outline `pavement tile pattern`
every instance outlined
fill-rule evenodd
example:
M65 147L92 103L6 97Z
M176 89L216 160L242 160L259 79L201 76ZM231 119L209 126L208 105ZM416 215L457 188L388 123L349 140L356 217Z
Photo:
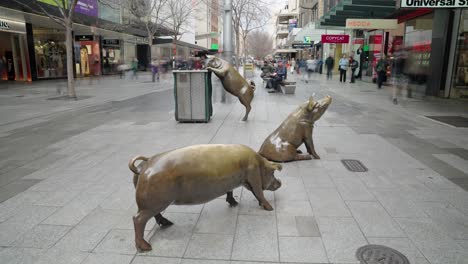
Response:
M248 122L240 122L245 109L233 98L228 95L228 103L220 103L220 83L214 78L214 117L209 123L179 124L174 119L174 104L170 78L154 84L145 81L148 76L141 76L139 81L104 79L77 90L90 98L75 102L46 99L57 95L43 87L12 88L0 91L2 123L0 127L1 156L0 167L0 263L77 263L188 264L359 263L355 256L356 249L367 244L381 244L395 249L406 255L412 264L468 264L468 146L467 129L448 126L423 117L440 112L444 115L459 115L467 110L465 105L456 102L450 105L407 99L394 106L385 91L365 92L376 88L367 83L341 84L336 80L327 81L317 73L307 84L295 75L298 85L295 95L269 94L258 84ZM330 93L334 100L327 113L316 124L314 139L320 160L286 163L278 174L284 185L275 192L266 192L266 199L275 207L273 212L264 211L248 190L239 187L233 194L239 202L239 207L229 208L223 197L202 205L192 206L170 206L163 214L175 224L162 230L151 220L145 229L145 237L154 248L151 252L139 253L135 251L132 218L136 211L132 175L127 166L128 159L136 155L150 155L183 146L207 143L240 143L258 149L266 137L287 115L312 94L318 98ZM350 172L341 164L341 159L357 159L368 168L368 172Z

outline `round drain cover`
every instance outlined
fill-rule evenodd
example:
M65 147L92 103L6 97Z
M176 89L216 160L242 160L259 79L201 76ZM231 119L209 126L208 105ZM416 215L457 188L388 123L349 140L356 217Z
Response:
M357 259L363 264L411 264L408 260L403 254L396 250L385 246L379 245L368 245L361 247L357 250L356 255Z

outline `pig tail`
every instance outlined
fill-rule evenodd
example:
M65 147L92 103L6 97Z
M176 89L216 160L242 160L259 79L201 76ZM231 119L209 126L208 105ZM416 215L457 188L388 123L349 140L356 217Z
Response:
M143 156L138 156L134 157L131 161L130 159L129 165L128 165L130 170L136 174L139 174L140 173L134 163L138 160L147 161L148 161L148 158Z

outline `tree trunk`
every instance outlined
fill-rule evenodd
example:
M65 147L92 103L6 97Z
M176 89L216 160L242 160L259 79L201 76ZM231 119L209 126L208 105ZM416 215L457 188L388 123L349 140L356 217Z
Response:
M240 45L240 41L239 34L240 33L236 32L236 67L238 71L240 66L239 61Z
M68 97L71 98L75 98L76 100L76 94L74 84L74 80L73 59L73 44L72 25L72 21L70 20L65 20L66 24L66 53L67 61L66 59L67 67L67 77Z
M148 31L148 46L149 44L148 49L148 61L150 64L151 66L152 62L152 55L151 57L152 51L152 47L153 37L151 36L151 32Z
M246 37L247 36L243 37L243 53L244 61L243 74L244 78L246 77L246 73L245 64L247 57L246 52L247 54L247 46L246 41Z

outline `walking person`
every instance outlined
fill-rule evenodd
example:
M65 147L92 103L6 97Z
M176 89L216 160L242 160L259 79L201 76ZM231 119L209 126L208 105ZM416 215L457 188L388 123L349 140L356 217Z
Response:
M138 61L134 56L131 63L132 79L137 79L137 73L138 65Z
M316 69L316 62L313 57L312 55L306 62L307 74L307 80L305 81L307 84L310 79L311 75Z
M296 62L294 58L292 58L290 67L291 75L293 75L296 65Z
M359 67L359 63L355 60L354 60L353 56L350 56L349 59L349 66L351 70L351 79L350 83L355 83L355 72L358 67Z
M405 68L407 57L407 53L399 46L395 47L394 59L392 63L392 68L391 72L392 76L392 100L394 105L398 104L398 99L402 94L402 90L407 90L409 81L408 77L405 73Z
M349 63L348 59L347 59L345 54L343 54L343 55L339 62L340 76L340 82L346 82L346 71Z
M325 63L327 70L327 79L332 79L332 73L334 65L334 60L332 56L330 54L326 60L325 59Z
M151 65L152 77L152 82L155 82L156 78L159 83L160 78L159 73L159 62L155 60L154 61L153 60L151 64L150 67Z
M381 59L377 62L376 68L377 76L377 81L378 89L381 89L382 85L386 78L386 74L388 66L389 66L385 55L383 55Z

